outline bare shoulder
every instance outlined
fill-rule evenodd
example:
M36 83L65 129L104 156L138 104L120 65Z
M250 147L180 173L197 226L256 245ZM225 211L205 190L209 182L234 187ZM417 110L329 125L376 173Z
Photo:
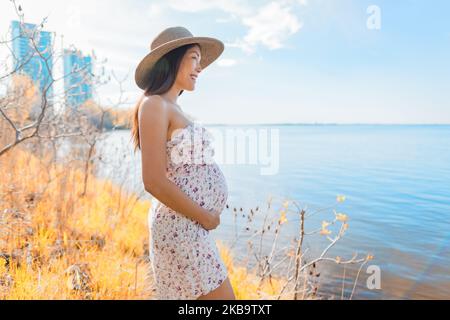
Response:
M144 98L141 103L139 111L140 116L143 114L152 114L154 118L155 117L161 116L167 113L167 106L165 101L160 96L156 95L151 95L153 96L144 97Z
M138 115L139 122L141 127L150 127L156 130L168 129L170 123L170 119L171 115L168 104L164 99L157 95L145 97L141 102Z

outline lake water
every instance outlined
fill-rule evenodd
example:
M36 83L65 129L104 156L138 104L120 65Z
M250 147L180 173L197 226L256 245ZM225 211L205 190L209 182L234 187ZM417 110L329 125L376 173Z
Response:
M261 166L245 164L220 164L227 179L229 190L229 205L247 211L258 206L264 211L269 199L273 198L273 208L280 208L284 199L293 199L310 212L331 206L349 216L349 229L343 239L335 245L328 256L350 258L354 252L364 255L369 252L376 258L368 263L381 269L381 289L369 290L365 282L367 266L362 269L363 275L358 283L354 298L412 299L419 298L450 299L450 126L390 125L274 125L270 126L206 126L212 130L239 129L250 129L258 132L262 129L277 129L279 133L279 169L276 175L261 175ZM140 153L133 155L129 131L114 131L106 134L106 138L99 151L106 165L100 166L99 175L109 177L133 191L142 192ZM340 297L340 288L344 282L346 298L350 293L352 284L351 279L343 279L343 267L330 266L323 270L325 279L334 286L323 286L327 292ZM216 239L231 241L236 231L231 208L223 214L221 226L213 232ZM298 233L298 216L290 212L282 231L281 246ZM305 226L308 232L319 228L323 220L330 220L334 215L331 208L308 218ZM306 239L306 246L314 253L320 253L328 241L322 236L311 236ZM246 234L237 244L235 250L246 250ZM336 195L346 195L346 202L336 205ZM242 227L246 222L241 216L236 222ZM267 249L271 242L263 242ZM352 267L348 267L347 274L351 274Z

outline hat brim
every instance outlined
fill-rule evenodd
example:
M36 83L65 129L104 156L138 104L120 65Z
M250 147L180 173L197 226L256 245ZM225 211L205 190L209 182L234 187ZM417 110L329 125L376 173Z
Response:
M147 86L148 74L159 59L167 53L174 49L187 44L199 43L201 48L201 59L200 64L203 70L204 69L217 59L221 55L224 50L224 46L223 42L217 39L209 37L188 37L174 40L166 43L154 49L141 60L136 69L135 74L135 81L139 88L145 90Z

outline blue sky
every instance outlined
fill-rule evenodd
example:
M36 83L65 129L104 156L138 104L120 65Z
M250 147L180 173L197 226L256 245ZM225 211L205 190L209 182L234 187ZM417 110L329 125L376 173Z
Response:
M20 1L25 11L27 21L37 23L44 15L50 15L46 29L64 34L64 45L71 43L87 52L93 49L100 58L108 58L108 67L121 76L129 75L123 86L131 105L141 94L133 82L135 66L148 51L151 40L165 28L179 25L188 28L194 35L217 37L225 43L225 50L221 57L201 74L194 92L185 92L178 101L184 110L199 121L207 123L444 123L450 123L450 2L442 0L429 1L397 0L376 1L356 0L283 0L277 1L207 0L122 1L118 0L70 0L62 2L47 0L38 1L25 0ZM9 1L0 0L0 29L4 35L13 14ZM366 11L373 4L380 10L380 29L369 29L366 22L373 14ZM117 93L117 86L113 84L98 92L102 99L109 98L114 99Z

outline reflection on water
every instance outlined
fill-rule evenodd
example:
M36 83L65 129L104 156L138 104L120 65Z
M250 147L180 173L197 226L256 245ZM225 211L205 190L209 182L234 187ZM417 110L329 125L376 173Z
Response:
M350 125L346 126L273 126L280 130L280 172L275 176L261 176L259 167L248 165L231 165L221 164L229 186L229 204L247 211L258 206L263 207L271 195L275 199L295 199L309 210L313 210L335 204L336 194L347 195L347 201L337 207L350 216L350 229L342 241L332 250L331 255L351 256L354 252L374 254L375 258L371 263L380 266L382 278L382 290L369 291L365 286L367 275L364 268L361 272L354 298L450 298L450 252L449 248L450 230L450 126L393 126ZM142 186L140 154L133 155L129 131L117 131L106 134L105 139L99 148L103 163L99 168L98 175L111 178L118 183L149 198ZM349 267L345 270L347 281L343 277L344 267L329 264L323 271L322 281L331 281L332 285L322 285L323 290L340 298L344 282L344 293L347 298L353 289L352 280L358 271ZM232 241L236 232L234 224L232 210L224 211L221 227L212 232L217 239ZM299 232L294 216L288 217L292 222L285 225L285 243ZM309 239L306 245L312 250L323 247L324 238L318 237ZM307 221L307 228L316 229L325 217L318 214ZM245 234L235 249L246 250ZM243 226L244 221L237 221Z

